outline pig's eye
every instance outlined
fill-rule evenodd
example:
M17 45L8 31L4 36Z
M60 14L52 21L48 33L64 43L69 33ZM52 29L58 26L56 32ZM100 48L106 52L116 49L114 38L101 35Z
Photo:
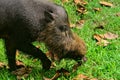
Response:
M64 25L63 26L59 26L59 30L63 32L68 30L68 26Z

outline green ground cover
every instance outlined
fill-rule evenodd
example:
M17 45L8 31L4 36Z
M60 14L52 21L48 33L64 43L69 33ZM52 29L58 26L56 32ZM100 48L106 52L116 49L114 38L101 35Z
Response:
M53 0L57 3L64 6L68 13L71 24L74 24L78 21L82 19L86 20L82 28L83 29L72 28L71 30L76 33L83 39L85 40L87 47L88 48L86 57L88 59L86 63L79 67L77 71L73 72L71 72L72 71L72 68L75 62L74 60L67 60L65 59L60 62L61 63L55 63L57 64L56 68L50 70L46 72L42 71L41 65L39 64L39 60L33 62L34 59L28 56L24 55L21 54L17 56L17 59L22 61L25 65L30 66L32 67L32 71L28 77L29 78L23 78L23 80L42 80L42 78L43 72L46 77L52 77L55 73L55 71L61 68L64 68L70 71L71 73L70 74L69 76L65 76L63 75L56 80L71 80L76 76L80 74L83 74L91 78L96 78L99 80L120 80L120 17L115 15L120 12L120 1L118 0L105 0L109 2L110 2L114 5L113 7L109 7L101 6L99 3L100 0L85 0L89 3L86 5L85 6L86 11L87 9L87 13L83 15L79 14L81 13L76 12L76 8L77 8L73 1L74 0L69 0L69 1L63 4L61 1L62 0ZM118 39L108 40L111 43L105 47L96 45L96 41L93 37L94 34L102 34L106 33L109 32L119 35ZM3 68L1 69L0 70L0 80L16 80L16 77L10 73L9 72L7 69ZM1 38L0 43L0 62L2 62L5 64L7 64L7 60L5 54L4 42ZM32 43L35 45L40 45L41 49L46 53L47 51L44 45L45 44L42 44L37 42ZM97 27L101 25L102 23L104 27L104 29L94 29ZM94 12L93 8L99 8L102 10L100 11Z

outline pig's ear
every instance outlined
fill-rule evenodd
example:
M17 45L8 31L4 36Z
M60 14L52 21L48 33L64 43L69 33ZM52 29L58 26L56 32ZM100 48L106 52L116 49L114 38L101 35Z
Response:
M54 20L56 16L56 14L55 14L50 11L45 11L44 13L45 19L47 22L51 22L54 21Z

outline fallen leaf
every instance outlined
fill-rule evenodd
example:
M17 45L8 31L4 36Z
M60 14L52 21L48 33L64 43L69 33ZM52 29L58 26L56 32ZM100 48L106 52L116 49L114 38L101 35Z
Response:
M78 0L74 0L75 5L76 4L78 4L82 1Z
M50 79L53 80L57 80L57 78L62 74L58 72L56 72L56 74Z
M56 73L52 78L48 78L44 77L43 80L57 80L57 78L62 74L57 72Z
M2 68L6 66L4 63L0 62L0 68Z
M96 11L101 11L101 8L93 8L95 12Z
M84 26L85 20L79 20L76 24L76 28L80 29Z
M75 28L76 26L76 24L72 24L71 22L70 27L71 28Z
M21 80L23 76L24 77L26 78L30 73L31 73L32 69L27 67L24 67L20 68L14 71L12 71L12 75L13 74L17 76L17 80Z
M118 38L118 35L114 34L110 32L109 32L105 34L104 33L104 38L107 39L114 39Z
M88 77L82 74L77 75L74 79L71 80L84 80L85 79L86 80Z
M96 43L97 45L102 46L106 46L111 43L106 40L102 39L102 40Z
M95 78L89 78L88 76L81 74L79 74L74 78L71 80L99 80Z
M100 1L100 4L104 6L111 7L113 7L113 4L108 2L102 1Z
M24 67L25 66L23 62L19 60L17 60L16 63L17 66L20 67Z
M85 20L81 20L76 23L80 24L84 24Z
M97 42L96 44L102 46L108 46L106 45L110 44L110 42L106 40L109 39L114 39L118 38L118 35L114 34L110 32L103 34L94 34L93 36L95 40L96 38Z
M116 16L120 17L120 12L115 14L117 15Z
M70 28L73 28L82 29L84 25L85 21L86 20L80 20L78 21L74 24L70 24Z
M68 0L62 0L62 3L68 2Z
M84 5L89 4L83 0L74 0L74 3L77 5Z
M95 78L91 78L93 79L89 79L92 80L99 80Z
M57 70L55 74L52 78L48 78L44 77L44 80L57 80L58 76L59 78L61 74L61 69L59 70Z
M103 35L95 34L93 35L94 39L95 39L99 42L100 41L105 37Z
M43 77L43 80L52 80L52 79L45 77Z
M96 38L97 42L96 44L102 46L106 46L111 42L108 42L108 41L104 39L104 35L100 34L94 34L93 36L95 40Z
M81 5L78 5L77 8L77 12L82 13L80 14L85 14L87 11L85 7Z

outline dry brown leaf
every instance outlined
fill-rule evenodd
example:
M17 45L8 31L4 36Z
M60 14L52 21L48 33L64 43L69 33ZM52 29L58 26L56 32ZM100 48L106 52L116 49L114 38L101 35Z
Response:
M95 12L96 11L101 11L101 8L93 8Z
M87 11L85 7L81 5L78 5L77 8L77 12L82 13L80 14L85 14Z
M57 80L57 78L62 74L58 72L56 72L56 73L52 78L48 78L44 77L43 80Z
M111 7L113 7L113 4L108 2L102 1L100 1L100 4L104 6Z
M80 29L84 26L85 20L79 20L76 24L76 28Z
M70 28L75 28L76 26L76 24L70 24Z
M117 15L116 16L120 17L120 12L115 14Z
M114 34L110 32L109 32L105 34L104 33L104 38L107 39L114 39L118 38L118 35Z
M45 77L43 77L43 80L52 80L52 79Z
M83 0L74 0L74 3L77 5L81 4L79 5L84 5L89 4Z
M23 62L19 60L17 60L16 63L17 66L25 66Z
M75 78L71 79L73 80L86 80L88 77L82 74L77 75Z
M92 80L99 80L95 78L91 78L93 79L89 79Z
M96 43L97 45L102 46L106 46L111 43L106 40L102 39L102 40Z
M58 72L56 72L56 74L50 79L53 80L57 80L57 78L62 74Z
M99 79L93 78L89 78L88 76L81 74L78 75L74 78L71 80L97 80Z
M0 68L2 68L6 66L4 63L0 62Z
M16 75L17 76L17 80L21 80L23 76L24 77L26 78L31 72L33 70L31 68L23 67L21 68L20 68L12 72L12 74Z
M109 42L108 41L104 39L104 35L98 34L94 34L93 36L95 40L96 38L97 42L96 44L102 46L106 46L111 43Z
M80 20L75 23L77 24L70 24L70 28L73 28L82 29L84 25L85 21L86 20Z
M97 42L96 44L102 46L108 46L106 45L110 44L110 42L106 40L109 39L114 39L118 38L118 35L114 34L110 32L103 34L94 34L93 36L95 40L96 38Z
M62 3L68 2L68 0L62 0Z
M76 4L78 4L82 1L78 0L74 0L75 5Z
M84 24L85 20L80 20L76 23L80 24Z
M94 39L97 39L95 40L100 41L105 37L103 35L95 34L93 35Z
M57 77L58 79L61 75L62 72L65 76L68 75L69 75L69 71L66 70L62 68L61 69L56 71L55 75L51 78L48 78L44 77L44 80L57 80Z

